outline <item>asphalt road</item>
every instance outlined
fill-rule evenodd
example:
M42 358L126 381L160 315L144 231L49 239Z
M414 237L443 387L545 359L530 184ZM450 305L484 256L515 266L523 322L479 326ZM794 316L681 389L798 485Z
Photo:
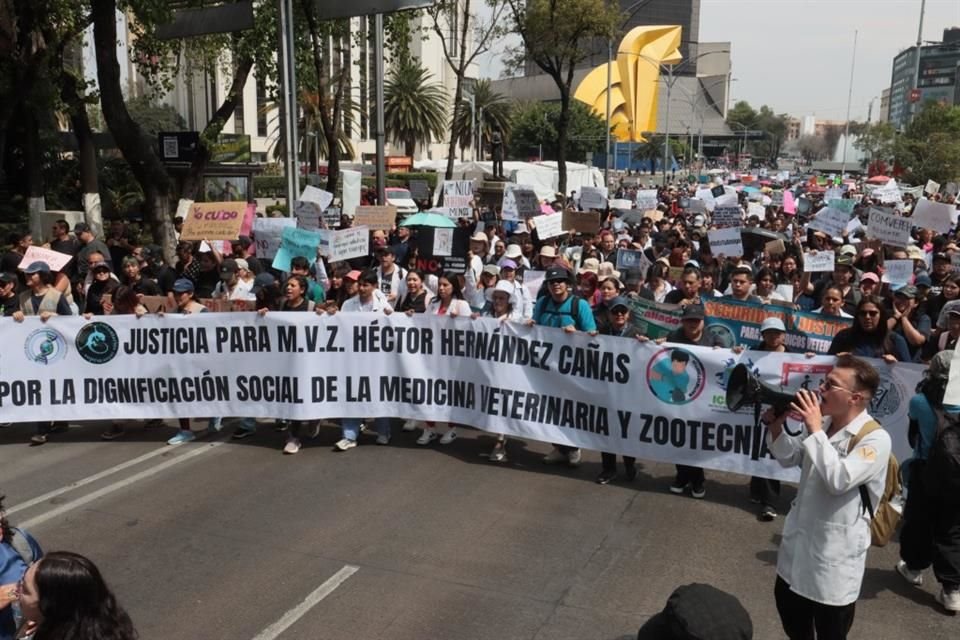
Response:
M280 454L283 436L262 423L256 436L238 443L225 438L171 447L162 444L174 429L131 427L122 441L99 441L102 426L87 423L55 436L43 447L27 447L28 430L18 425L0 430L0 492L7 494L11 520L30 528L47 550L68 549L88 555L99 565L145 640L195 639L452 640L628 640L648 617L660 610L676 585L704 581L737 595L752 616L757 640L783 638L772 596L781 519L769 524L756 521L743 476L708 472L706 501L668 494L672 467L646 463L634 484L595 485L600 456L587 452L581 469L554 469L539 462L547 444L512 441L507 464L495 465L486 460L493 438L470 430L449 446L416 447L414 434L397 432L391 447L375 447L371 437L346 454L331 452L339 430L327 427L295 457ZM934 601L935 582L929 571L923 588L908 587L893 570L898 545L871 550L852 639L960 638L960 618L946 615Z

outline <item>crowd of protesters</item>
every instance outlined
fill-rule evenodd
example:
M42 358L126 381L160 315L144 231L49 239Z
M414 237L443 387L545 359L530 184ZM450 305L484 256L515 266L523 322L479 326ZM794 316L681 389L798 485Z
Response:
M179 241L174 262L168 265L159 246L142 242L129 226L115 221L101 240L87 224L54 223L50 248L75 258L57 273L44 262L21 263L33 240L28 233L12 233L0 262L0 314L21 322L25 316L146 314L145 297L166 298L167 313L209 313L212 301L225 300L252 313L295 311L321 314L371 312L483 317L645 341L630 317L635 299L680 306L680 326L666 338L666 342L729 348L705 329L704 301L720 296L761 305L785 306L850 321L834 338L828 353L880 359L890 364L942 362L944 353L952 353L960 336L960 276L952 266L960 262L957 232L941 234L914 227L908 247L888 246L865 236L871 206L908 217L917 203L910 193L883 203L864 182L835 180L826 186L853 202L851 220L861 219L834 238L808 224L826 206L825 189L814 176L779 181L732 175L725 178L741 210L744 255L721 255L710 250L711 206L696 194L701 185L686 183L657 187L657 209L642 211L603 210L596 233L571 232L549 239L539 237L536 220L507 220L499 209L476 208L474 218L457 221L470 236L465 271L425 273L413 227L371 232L370 255L339 263L295 257L287 274L255 255L253 238L242 236L221 251L217 243ZM942 497L934 524L929 505L908 507L907 522L924 522L897 570L915 585L920 572L932 563L945 592L944 607L960 611L960 497ZM911 404L911 416L922 425L915 437L920 468L938 434L954 422L940 394ZM406 422L403 431L419 431L417 445L450 445L457 439L458 425ZM706 496L705 473L697 467L679 466L670 491L700 499ZM749 497L760 505L760 520L775 519L780 484L753 478ZM279 421L274 428L286 432L283 453L294 454L320 429L318 424ZM761 325L762 351L787 351L784 322L771 316ZM184 419L169 443L187 442L222 429L221 417L210 417L205 430L196 430ZM365 423L344 418L335 451L344 452L356 447ZM914 269L909 281L891 285L883 264L888 260L912 260ZM556 444L543 462L576 466L582 461L579 449ZM649 266L643 271L617 267L618 249L642 251ZM805 254L834 252L833 272L804 271ZM390 445L394 419L370 415L377 445ZM635 202L643 184L621 185L610 190L611 199ZM615 455L604 453L598 484L618 479ZM31 443L42 445L60 425L44 422L35 425ZM256 419L241 416L232 438L248 438L258 427ZM578 206L576 192L545 203L557 211ZM790 213L773 199L786 190L803 206ZM509 443L501 435L490 454L490 461L505 462ZM529 271L543 272L543 284L535 291L523 282ZM623 481L636 478L635 460L625 457ZM122 438L125 426L117 423L101 435L105 439ZM930 198L955 205L956 195L930 194ZM351 225L351 216L344 215L340 226Z

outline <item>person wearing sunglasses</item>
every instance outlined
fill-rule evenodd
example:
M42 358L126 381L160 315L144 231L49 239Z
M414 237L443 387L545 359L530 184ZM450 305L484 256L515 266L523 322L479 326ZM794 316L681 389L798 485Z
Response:
M878 505L885 490L887 467L891 450L891 436L866 412L880 384L879 373L867 361L849 355L839 356L834 367L819 384L820 396L801 388L790 407L794 414L799 414L805 427L798 436L791 436L784 426L788 414L777 416L771 408L760 417L769 430L766 437L768 449L784 468L802 467L796 498L786 518L778 554L775 598L783 629L790 640L817 638L836 640L846 639L852 625L864 573L867 552L871 544L870 515L861 498L862 485L873 504Z
M912 361L909 350L903 337L889 328L889 312L878 297L866 296L857 305L852 326L837 332L827 353L834 355L852 354L856 356L882 359L888 363Z

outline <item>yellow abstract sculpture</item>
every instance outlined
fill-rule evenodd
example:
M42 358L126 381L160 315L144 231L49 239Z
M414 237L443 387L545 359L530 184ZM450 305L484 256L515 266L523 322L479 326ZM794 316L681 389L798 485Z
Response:
M627 33L621 42L610 70L611 101L610 106L610 123L612 134L619 142L641 142L646 140L640 133L656 131L660 64L676 65L683 60L678 48L681 42L681 26L639 26ZM590 106L601 117L606 118L607 101L608 63L592 70L581 82L574 93L574 98Z

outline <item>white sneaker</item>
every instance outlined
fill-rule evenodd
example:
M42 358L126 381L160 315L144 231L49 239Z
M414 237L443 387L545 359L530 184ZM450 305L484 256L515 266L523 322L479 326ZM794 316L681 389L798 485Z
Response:
M343 438L337 442L334 446L336 451L346 451L350 449L355 448L357 445L356 441Z
M416 431L419 426L418 421L414 420L406 420L403 425L402 430L406 432L411 432Z
M389 445L391 439L389 435L379 434L376 439L376 445Z
M947 610L953 612L960 612L960 590L956 589L950 591L946 591L942 587L936 598L939 603Z
M574 449L567 454L567 460L568 464L572 467L576 467L580 465L582 456L580 449Z
M565 453L561 452L558 448L554 447L545 457L544 455L543 462L546 464L556 464L568 461L568 457Z
M417 439L416 444L423 446L430 444L432 441L438 437L435 431L431 428L424 428L421 436Z
M440 445L446 445L452 443L456 439L458 435L455 428L451 427L450 429L443 434L439 441Z
M301 448L301 442L297 439L289 439L286 443L283 449L283 453L292 455L298 453Z
M922 571L911 571L904 560L900 560L895 567L896 571L909 583L915 586L921 586L923 581Z

